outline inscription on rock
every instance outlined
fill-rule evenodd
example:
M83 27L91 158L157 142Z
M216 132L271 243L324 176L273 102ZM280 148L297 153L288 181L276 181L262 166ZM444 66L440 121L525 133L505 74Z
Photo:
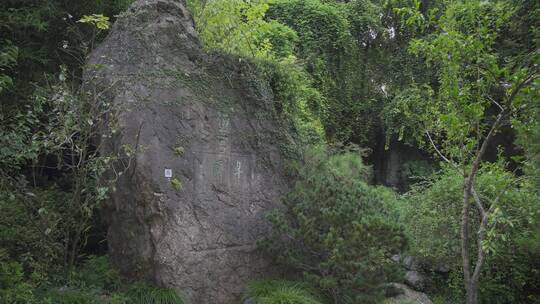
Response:
M199 193L205 193L212 190L212 187L217 187L220 191L229 192L251 191L251 178L252 158L247 151L236 152L232 152L230 136L231 130L231 122L229 114L218 113L217 115L209 117L210 122L208 124L212 127L201 126L201 140L203 140L202 150L198 152L200 156L200 162L198 167L196 188ZM211 140L213 134L214 140Z

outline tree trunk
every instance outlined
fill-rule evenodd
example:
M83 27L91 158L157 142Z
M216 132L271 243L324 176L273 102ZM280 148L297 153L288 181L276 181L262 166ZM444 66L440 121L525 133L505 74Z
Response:
M466 176L464 182L464 188L463 199L461 229L461 250L463 266L464 282L466 293L466 304L477 304L477 299L474 286L477 285L472 282L471 277L470 249L469 230L469 219L470 199L473 179L469 176Z
M461 230L462 258L463 264L464 282L466 293L466 304L478 304L478 291L480 272L484 259L481 244L484 226L487 220L483 210L480 210L483 216L481 225L479 230L478 247L478 258L476 262L476 266L474 270L474 274L471 273L472 266L470 256L470 240L469 236L470 224L469 212L470 206L470 200L472 193L474 177L465 177L464 187Z
M467 288L466 303L469 304L477 304L478 302L478 284L476 283L471 282L468 289Z

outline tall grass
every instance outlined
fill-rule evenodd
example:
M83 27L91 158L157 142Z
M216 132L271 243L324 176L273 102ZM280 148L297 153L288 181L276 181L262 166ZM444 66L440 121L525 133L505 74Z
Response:
M270 280L260 280L249 284L244 295L244 300L250 298L254 299L257 304L322 304L322 303L315 294L315 293L307 284L296 282L281 280Z

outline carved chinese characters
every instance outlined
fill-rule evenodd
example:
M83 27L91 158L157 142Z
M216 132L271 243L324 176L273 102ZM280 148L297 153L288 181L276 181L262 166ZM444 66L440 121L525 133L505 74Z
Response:
M248 153L231 147L231 133L233 130L241 134L243 130L234 130L231 120L228 114L219 112L212 116L207 116L208 122L200 125L201 143L201 149L198 153L200 157L197 168L198 172L198 179L196 187L199 193L204 193L212 190L211 187L217 187L220 191L231 192L249 190L251 182L251 159Z

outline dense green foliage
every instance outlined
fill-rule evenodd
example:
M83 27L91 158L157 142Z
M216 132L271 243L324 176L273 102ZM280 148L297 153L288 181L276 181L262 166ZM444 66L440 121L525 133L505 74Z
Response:
M396 224L396 215L392 209L395 204L395 197L385 189L369 186L365 181L367 171L357 150L331 151L321 147L306 151L303 163L298 165L295 185L285 201L291 212L284 214L275 214L271 219L275 227L274 236L267 245L286 264L303 272L306 279L326 293L336 303L363 303L374 302L382 290L381 285L395 278L395 266L389 258L404 249L406 242L402 226Z
M320 142L324 136L324 130L320 118L323 111L323 96L314 86L311 78L302 67L296 64L296 58L294 54L294 46L298 38L297 33L287 26L276 21L268 21L263 18L269 8L268 1L213 1L209 2L192 0L187 2L194 14L202 41L208 49L223 51L237 55L245 56L252 60L271 86L281 114L292 121L302 138L309 142Z
M132 294L131 289L144 290L122 282L103 257L87 259L80 267L76 267L84 257L89 236L95 238L92 242L101 242L103 235L96 238L93 234L99 231L100 221L97 214L116 175L104 178L103 174L114 160L129 163L130 151L127 146L124 155L100 155L95 140L98 126L103 126L103 116L114 117L105 100L100 100L98 92L81 91L79 77L87 54L104 35L109 27L109 20L115 14L126 8L131 1L88 1L83 4L69 1L3 1L0 5L0 265L0 298L2 303L136 303L167 303L182 303L178 296L170 291L145 287L143 294ZM114 130L114 118L106 121Z
M301 101L307 100L308 110L318 117L329 141L352 142L374 148L378 139L377 134L382 131L381 111L384 103L420 68L422 63L406 52L406 40L400 39L401 35L408 35L407 31L402 32L399 26L400 18L392 9L402 4L391 2L379 5L368 1L356 1L346 4L330 1L324 2L316 0L304 1L188 1L194 13L202 39L207 47L276 63L288 63L279 67L283 70L301 73L301 77L287 80L287 85L275 86L275 92L280 95L285 94ZM393 77L393 71L401 71ZM292 90L298 86L302 90Z
M369 303L381 300L385 282L400 281L400 268L388 258L394 253L409 254L419 258L429 294L456 303L464 302L474 282L465 267L478 268L479 303L540 303L540 84L538 80L540 35L540 3L528 0L345 0L187 0L196 22L201 41L209 51L233 54L254 68L271 86L279 115L291 122L303 144L314 144L291 170L291 190L285 199L286 211L273 213L274 234L264 245L295 279L301 276L306 283L272 280L255 281L247 288L245 296L263 303ZM0 301L7 303L183 303L174 291L121 280L104 256L87 257L96 253L103 255L104 226L98 212L115 182L115 174L103 176L112 162L123 163L119 172L128 168L136 147L123 147L122 155L102 155L96 142L97 128L105 125L115 132L114 115L99 92L83 92L81 76L88 53L106 36L110 24L133 0L95 0L83 1L45 0L27 1L9 0L0 2ZM367 181L385 182L381 177L394 161L385 154L402 142L421 157L401 159L397 171L405 179L399 189L410 190L400 195ZM328 148L329 144L356 144L366 150ZM442 264L450 269L446 274L434 270ZM172 181L178 190L183 184Z

